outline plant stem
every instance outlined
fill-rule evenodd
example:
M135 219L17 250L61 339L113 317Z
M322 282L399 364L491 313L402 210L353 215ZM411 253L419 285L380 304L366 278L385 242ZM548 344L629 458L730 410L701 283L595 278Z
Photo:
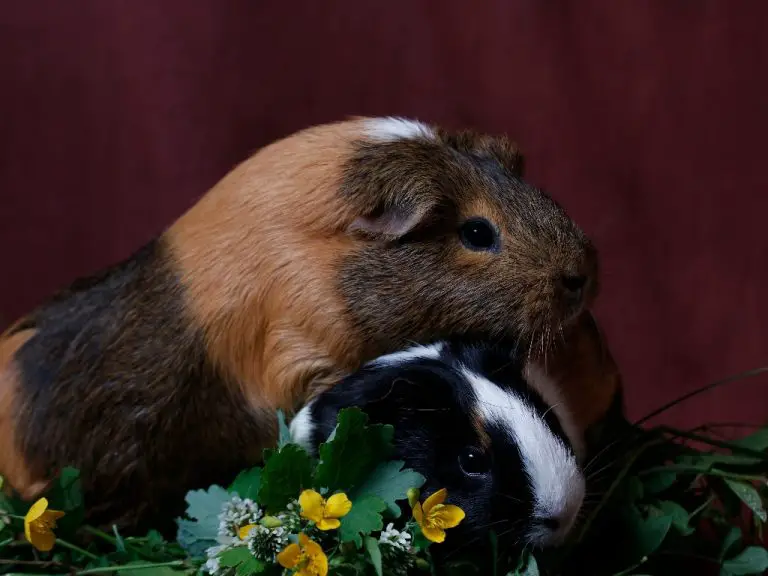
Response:
M727 377L687 393L667 403L636 421L633 425L638 426L659 415L673 407L693 397L723 385L736 381L764 373L768 371L768 367L762 367L751 370Z
M2 548L4 547L12 542L13 542L14 538L8 538L8 539L1 541L0 542L0 548Z
M113 545L117 545L117 539L100 530L88 525L85 525L80 528L85 532L98 537Z
M754 450L742 447L738 445L723 441L719 441L705 436L686 431L676 429L664 426L659 426L655 430L679 437L702 442L717 447L737 452L763 460L768 460L768 455L764 452Z
M127 570L137 570L164 567L180 566L184 565L184 561L179 560L170 562L160 563L134 564L127 565L93 568L75 572L75 576L90 574L95 574L111 572L117 572Z
M658 472L670 472L693 473L719 477L737 480L760 481L765 482L766 478L764 476L733 473L723 471L713 468L706 468L693 466L677 465L670 465L668 466L658 466L649 468L638 472L637 476L643 476Z
M708 499L702 504L689 514L689 519L694 517L700 513L704 510L716 499L716 495L710 495Z
M59 538L56 540L56 544L60 545L73 551L81 554L91 559L96 560L100 560L99 556L98 556L79 547L66 541Z
M614 574L613 576L628 576L635 570L641 566L646 562L647 562L648 558L644 556L639 562L632 566L619 572Z

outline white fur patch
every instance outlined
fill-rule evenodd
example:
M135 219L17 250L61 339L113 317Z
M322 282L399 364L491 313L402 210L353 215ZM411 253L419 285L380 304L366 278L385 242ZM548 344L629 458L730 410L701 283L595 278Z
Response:
M428 345L418 345L403 350L379 357L372 361L370 365L383 366L391 366L403 364L415 359L439 359L443 346L443 342L439 342Z
M553 518L559 520L560 528L554 532L544 529L534 528L528 536L532 541L539 544L547 544L559 541L571 530L583 502L585 491L585 480L574 455L560 439L552 433L546 423L524 399L513 393L503 390L487 379L465 368L461 371L473 388L480 412L488 423L492 422L506 430L519 448L526 473L531 483L534 499L533 518Z
M313 402L309 402L298 412L292 420L289 426L292 441L302 447L310 453L314 453L314 448L310 439L314 429L314 423L311 418L311 407Z
M368 119L365 124L366 133L369 138L378 141L387 141L406 140L422 138L430 139L434 139L435 135L432 129L428 126L420 122L402 117L381 117Z

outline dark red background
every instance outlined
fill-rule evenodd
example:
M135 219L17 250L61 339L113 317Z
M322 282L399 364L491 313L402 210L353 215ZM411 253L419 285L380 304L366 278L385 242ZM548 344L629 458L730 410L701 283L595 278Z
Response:
M768 210L768 4L760 1L627 2L347 0L259 1L5 0L0 11L0 324L6 324L73 278L125 256L174 220L229 168L259 146L302 127L355 114L403 114L443 124L509 133L526 152L529 179L553 193L595 240L603 255L604 287L598 310L626 379L631 414L637 417L669 398L719 377L768 363L768 233L764 227ZM768 417L767 379L757 380L694 401L669 415L680 425L716 420L762 421Z

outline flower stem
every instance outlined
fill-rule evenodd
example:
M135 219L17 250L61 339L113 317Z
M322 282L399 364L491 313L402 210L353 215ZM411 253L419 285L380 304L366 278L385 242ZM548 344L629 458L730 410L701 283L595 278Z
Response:
M113 566L94 568L84 570L76 572L75 576L113 572L117 572L125 570L137 570L163 567L182 566L184 561L179 560L170 562L160 563L134 564L119 566Z
M0 548L2 548L11 543L12 541L13 543L14 538L8 538L8 539L1 541L0 542Z
M91 559L99 561L100 557L77 546L59 538L56 540L56 544L60 545L73 551L81 554Z

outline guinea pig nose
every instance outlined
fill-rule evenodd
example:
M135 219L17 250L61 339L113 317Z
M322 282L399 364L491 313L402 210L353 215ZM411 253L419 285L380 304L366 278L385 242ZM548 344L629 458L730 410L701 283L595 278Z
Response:
M552 532L558 531L560 527L560 520L555 517L545 517L537 519L537 523L544 528Z
M561 282L562 286L568 294L570 296L574 298L580 298L583 290L587 282L587 276L583 275L563 275L561 278Z

